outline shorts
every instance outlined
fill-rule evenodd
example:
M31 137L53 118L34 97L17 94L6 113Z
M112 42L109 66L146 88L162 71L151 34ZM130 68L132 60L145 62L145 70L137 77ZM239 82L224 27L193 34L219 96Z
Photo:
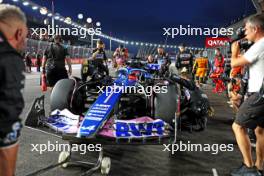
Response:
M205 77L207 69L206 71L206 68L197 68L196 75L196 77L202 78Z
M50 87L54 87L57 82L62 79L66 79L68 78L68 74L66 69L65 67L61 67L61 68L56 67L52 69L47 69L46 73L47 75L47 86Z
M3 124L1 121L0 128L0 149L3 148L9 147L17 143L20 135L20 130L21 132L22 125L20 121L16 121L9 124Z
M240 107L236 116L235 123L243 127L247 128L254 129L258 126L264 128L264 98L258 93L253 93L249 98L244 101Z

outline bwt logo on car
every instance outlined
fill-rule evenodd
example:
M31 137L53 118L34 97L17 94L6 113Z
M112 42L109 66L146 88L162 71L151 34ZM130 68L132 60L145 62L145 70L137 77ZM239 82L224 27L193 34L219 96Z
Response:
M153 135L153 132L157 133L157 135L163 135L164 131L164 126L165 126L163 121L155 121L157 122L145 123L132 123L120 122L116 122L115 127L116 125L116 137L140 137Z

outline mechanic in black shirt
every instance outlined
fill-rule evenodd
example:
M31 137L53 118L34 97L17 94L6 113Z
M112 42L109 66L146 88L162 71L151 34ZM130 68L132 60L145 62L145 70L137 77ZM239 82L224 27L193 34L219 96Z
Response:
M189 74L191 74L193 65L193 56L191 52L187 50L186 49L185 44L181 44L179 47L179 51L180 50L176 57L176 61L175 65L178 70L181 71L185 66L187 69Z
M42 60L41 57L42 59L40 52L37 52L35 56L36 60L37 72L40 72L40 69L42 64Z
M166 73L168 70L169 72L169 67L171 63L170 59L169 58L167 53L165 52L163 47L158 47L157 52L157 56L156 54L154 62L159 64L161 65L160 72L159 74L162 75Z
M32 62L31 57L29 52L27 52L25 56L25 62L26 68L26 72L31 73Z
M23 73L25 71L25 67L22 56L19 54L24 50L26 37L28 32L26 24L26 18L24 14L20 9L15 6L4 4L0 4L0 176L14 176L15 172L16 163L18 148L19 147L18 140L20 133L21 127L22 127L20 118L19 117L24 107L24 102L22 92L24 85L25 77Z
M103 42L104 41L98 40L97 43L97 48L93 50L92 59L91 64L100 70L99 71L99 72L103 72L107 75L109 75L109 71L107 65L107 59L106 54L104 50L104 46L105 46Z
M69 55L67 50L61 43L61 36L57 35L55 35L54 38L54 43L53 43L45 50L43 58L43 62L42 69L45 73L46 70L47 80L47 86L50 87L54 87L54 86L59 80L68 78L68 74L66 69L65 67L65 63L66 61L69 68L69 75L71 75L72 71L72 69L70 59L67 58L68 54Z

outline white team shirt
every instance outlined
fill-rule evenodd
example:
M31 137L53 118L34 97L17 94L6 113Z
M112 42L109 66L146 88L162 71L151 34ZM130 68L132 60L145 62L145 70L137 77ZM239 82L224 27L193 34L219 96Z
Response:
M248 92L259 92L260 88L261 88L264 76L264 37L262 38L250 47L250 48L244 55L245 59L250 63L249 68L249 75Z

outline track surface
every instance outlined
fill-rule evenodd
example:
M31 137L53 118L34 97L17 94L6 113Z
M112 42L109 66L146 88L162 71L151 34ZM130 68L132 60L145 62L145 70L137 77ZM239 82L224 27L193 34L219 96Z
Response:
M234 151L230 152L220 152L217 154L210 154L213 152L177 152L172 155L168 152L164 151L164 146L109 146L105 148L105 154L112 159L111 175L116 176L202 176L214 175L225 176L234 168L240 165L241 161L241 157L235 141L234 136L231 130L232 118L233 114L226 102L226 98L222 95L212 94L210 86L205 86L205 91L209 97L211 103L215 110L215 117L208 120L208 128L203 132L198 133L180 132L178 140L186 144L189 140L191 144L234 144ZM40 144L50 142L54 144L58 141L60 143L66 143L59 139L30 129L24 128L21 135L19 156L17 166L17 176L24 176L29 173L47 166L52 163L57 163L59 152L47 152L41 155L37 152L31 152L32 148L31 144ZM23 120L34 99L42 94L39 85L39 74L36 73L26 74L26 87L24 91L25 104L25 109L21 116ZM49 176L68 176L79 175L83 170L71 167L66 169L56 168L42 175ZM74 157L88 160L94 158L95 153L91 153L87 155L81 156L75 153ZM46 97L45 105L48 109L49 99L49 93L45 93ZM78 69L74 69L74 75L78 75ZM99 170L93 175L100 175Z

